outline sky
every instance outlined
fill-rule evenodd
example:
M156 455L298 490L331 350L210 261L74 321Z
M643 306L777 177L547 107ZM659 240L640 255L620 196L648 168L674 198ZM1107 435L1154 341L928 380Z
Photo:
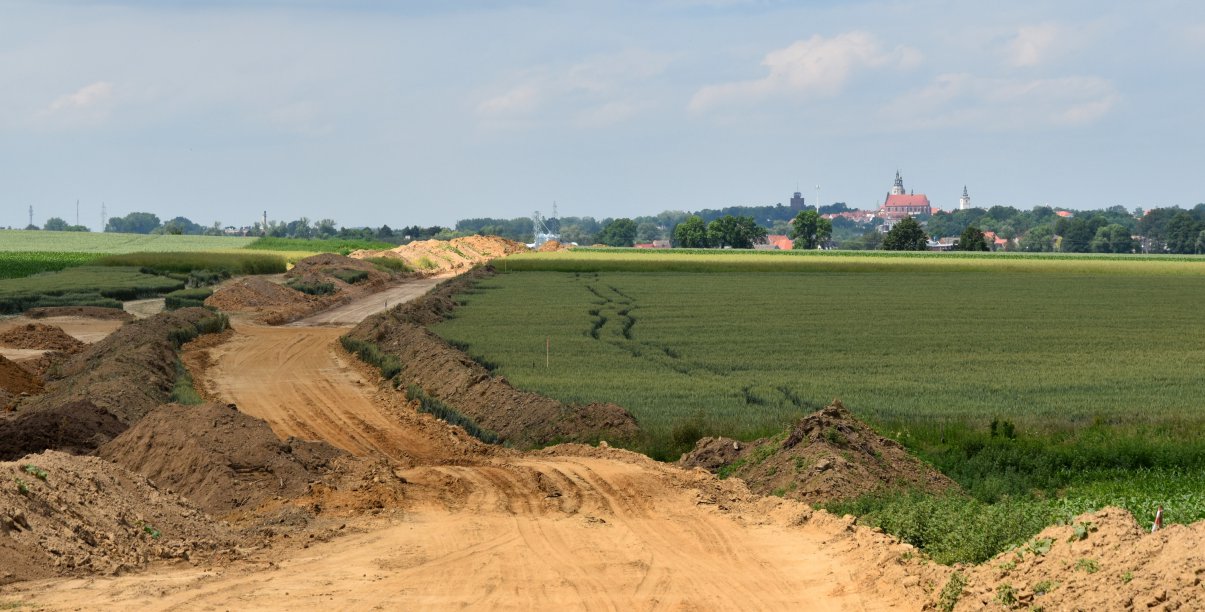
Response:
M250 225L266 210L271 220L334 218L341 226L451 225L462 218L550 215L554 201L561 216L625 217L680 210L786 203L797 189L810 203L842 201L857 209L879 206L899 169L909 190L927 194L934 206L952 210L966 185L975 204L1071 208L1192 206L1205 199L1205 2L1014 1L1003 3L938 1L615 0L611 1L133 0L107 2L0 0L0 226L25 227L31 205L37 226L53 215L81 224L99 228L102 202L111 217L142 211L209 224Z

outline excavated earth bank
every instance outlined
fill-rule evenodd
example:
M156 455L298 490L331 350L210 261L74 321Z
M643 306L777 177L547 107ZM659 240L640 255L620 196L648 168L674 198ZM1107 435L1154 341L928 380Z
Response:
M637 432L636 420L619 405L600 403L570 406L548 397L514 388L504 378L492 376L485 368L424 327L438 321L456 306L450 296L493 271L480 269L444 282L422 297L366 319L348 334L351 338L371 343L387 354L397 357L402 367L399 382L421 386L424 392L448 405L478 425L517 447L535 446L560 441L620 440L629 438Z
M931 466L911 455L898 442L879 436L868 426L855 418L838 400L831 405L805 417L783 435L746 444L729 438L703 438L679 462L686 467L697 467L741 478L756 492L766 495L773 493L813 504L855 498L865 494L884 491L922 490L935 493L958 488L957 484Z

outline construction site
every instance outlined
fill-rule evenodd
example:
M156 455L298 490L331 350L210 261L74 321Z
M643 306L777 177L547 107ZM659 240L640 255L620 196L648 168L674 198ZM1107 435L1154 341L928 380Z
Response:
M608 443L636 436L639 424L622 406L606 403L570 404L515 387L427 329L456 309L455 293L498 258L529 250L508 240L480 236L304 259L284 274L227 280L198 308L127 313L104 308L39 309L0 322L0 608L59 610L273 609L894 610L1042 609L1047 610L1205 610L1205 522L1154 531L1123 510L1108 508L1044 530L1029 545L979 565L942 566L891 535L811 505L894 485L940 492L956 485L835 403L802 419L780 440L758 446L726 438L704 438L677 463L659 462ZM364 259L399 258L415 273L389 274ZM188 380L200 403L179 403L181 380ZM336 290L316 296L289 287L329 284ZM795 499L771 494L795 480ZM740 459L763 452L756 467ZM543 250L562 248L547 235Z

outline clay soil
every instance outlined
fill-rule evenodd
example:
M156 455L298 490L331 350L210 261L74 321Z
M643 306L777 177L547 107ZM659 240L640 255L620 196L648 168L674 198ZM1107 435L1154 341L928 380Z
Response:
M348 328L295 326L272 328L239 321L233 331L192 343L183 357L203 393L217 405L155 408L100 452L118 462L51 452L0 466L0 472L34 481L28 494L0 486L0 564L17 583L0 587L0 604L48 609L702 609L931 610L955 569L928 563L910 546L794 500L756 494L737 478L720 480L705 470L664 464L606 445L567 444L530 452L482 444L459 429L415 411L413 403L342 349L336 338ZM1085 517L1098 527L1085 540L1068 543L1072 527L1051 529L1055 544L1045 556L1017 563L1008 580L1027 598L1043 575L1060 583L1054 591L1029 600L1048 609L1121 609L1135 607L1201 609L1201 524L1146 534L1107 515ZM960 569L969 581L957 609L994 608L1001 578L993 565ZM19 475L29 460L48 471L47 481ZM1083 554L1099 561L1095 574L1073 568ZM795 446L815 445L805 428ZM1121 588L1128 571L1134 589ZM117 463L152 475L134 475ZM147 523L162 534L151 538Z

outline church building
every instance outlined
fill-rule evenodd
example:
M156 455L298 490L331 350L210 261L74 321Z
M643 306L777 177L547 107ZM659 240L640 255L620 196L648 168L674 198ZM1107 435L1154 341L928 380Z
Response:
M934 211L927 196L923 194L907 193L904 188L902 177L897 169L893 187L887 195L883 205L879 209L877 216L884 221L884 231L895 225L898 221L910 216L919 219L927 219Z

